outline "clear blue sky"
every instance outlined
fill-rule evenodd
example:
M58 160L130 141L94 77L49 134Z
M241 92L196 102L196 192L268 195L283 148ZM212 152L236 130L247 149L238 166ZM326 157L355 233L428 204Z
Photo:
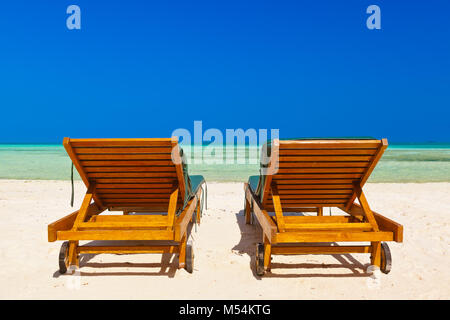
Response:
M0 143L13 142L60 143L63 137L166 137L176 128L192 129L194 120L203 120L203 128L280 128L280 137L313 136L365 136L386 137L392 142L450 141L450 1L437 1L279 1L248 0L206 1L91 1L17 1L2 2L0 10L0 101L1 114ZM66 7L75 3L81 7L81 30L67 30L66 25ZM372 3L381 7L381 30L367 30L365 9Z

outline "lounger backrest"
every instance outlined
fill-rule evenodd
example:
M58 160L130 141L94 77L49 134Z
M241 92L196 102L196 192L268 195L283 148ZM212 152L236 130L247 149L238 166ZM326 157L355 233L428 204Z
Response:
M98 206L119 210L123 208L154 211L167 210L170 195L174 188L179 187L178 206L183 204L185 193L185 184L177 137L161 139L74 139L64 138L63 144L73 163L87 187L95 183L94 199Z
M283 208L314 207L343 207L355 200L355 184L362 187L367 180L387 146L387 140L354 139L350 140L339 140L280 140L275 142L278 146L278 150L272 146L272 161L277 163L274 174L267 176L262 199L263 205L267 207L273 207L271 189L272 182L276 183Z

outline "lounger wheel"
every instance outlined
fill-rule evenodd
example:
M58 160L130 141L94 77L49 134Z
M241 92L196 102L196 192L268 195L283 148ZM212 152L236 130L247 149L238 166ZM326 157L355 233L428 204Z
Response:
M193 246L192 242L188 241L188 242L186 245L186 255L185 268L187 272L192 273L194 268L194 253Z
M256 270L256 274L259 276L263 276L265 272L264 267L264 246L262 243L258 243L256 246L256 258L255 262Z
M380 269L383 273L387 274L391 271L392 261L391 253L387 243L383 242L381 244L381 262Z
M59 273L61 274L65 274L67 271L69 261L68 257L69 247L69 242L67 241L65 241L62 245L60 249L59 256Z

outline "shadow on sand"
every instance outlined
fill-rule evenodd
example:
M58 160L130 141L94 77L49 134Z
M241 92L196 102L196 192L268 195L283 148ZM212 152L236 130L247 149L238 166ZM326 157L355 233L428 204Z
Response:
M143 263L121 262L108 262L104 263L96 262L90 262L98 254L80 254L80 271L79 275L88 277L91 276L166 276L173 279L178 269L178 254L166 253L161 254L161 263ZM90 272L83 271L83 267L91 267L97 269L120 268L138 268L142 269L151 268L161 268L157 271L153 272L148 272L144 270L135 271L99 272L96 271ZM105 241L92 241L86 244L92 246L100 246L111 245L111 242ZM140 245L145 245L146 243L150 245L155 245L155 242L138 241ZM59 271L55 271L52 277L57 278L64 275L60 274ZM193 225L191 222L187 230L187 234L190 235L192 230ZM136 254L113 254L116 255L126 255L131 257ZM121 241L121 245L125 245L125 241ZM71 275L68 272L67 275Z
M333 254L332 256L340 263L332 264L323 264L309 263L291 264L272 262L270 272L266 272L263 277L270 278L295 278L330 277L334 278L357 277L368 277L372 274L365 272L370 263L362 264L350 254ZM262 231L256 218L252 217L254 222L251 226L245 223L244 210L240 210L236 215L236 220L241 232L241 238L238 244L233 247L233 250L237 250L240 254L246 254L250 256L250 262L249 267L257 280L262 278L255 273L255 264L256 244L262 241ZM301 273L302 269L319 269L317 268L328 269L340 269L345 268L352 272L345 274L339 273ZM298 269L299 273L276 273L276 269ZM271 258L277 259L276 255Z

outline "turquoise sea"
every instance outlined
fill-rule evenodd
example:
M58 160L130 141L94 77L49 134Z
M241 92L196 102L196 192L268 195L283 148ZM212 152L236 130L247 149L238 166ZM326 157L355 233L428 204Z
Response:
M450 144L409 144L405 145L390 145L370 178L368 182L450 182ZM63 147L59 145L0 145L0 179L51 180L70 180L71 162ZM188 158L190 174L203 174L207 181L232 181L241 182L246 181L249 175L259 174L259 162L260 148L256 146L238 146L232 149L227 159L231 159L230 163L213 163L217 158L217 154L210 155L210 148L199 146L182 146ZM203 163L195 163L194 159L201 159L203 153ZM79 179L78 173L74 178Z

